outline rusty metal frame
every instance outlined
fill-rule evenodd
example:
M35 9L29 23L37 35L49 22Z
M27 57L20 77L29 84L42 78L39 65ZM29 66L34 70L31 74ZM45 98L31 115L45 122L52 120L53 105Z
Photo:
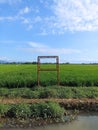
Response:
M59 57L57 56L38 56L37 59L37 78L38 86L40 86L40 71L57 71L57 85L61 84L60 83L60 79L59 76L60 78L59 73ZM52 58L56 59L55 65L56 63L56 68L50 68L44 69L40 67L40 63L41 65L40 61L41 59L45 59L46 58Z

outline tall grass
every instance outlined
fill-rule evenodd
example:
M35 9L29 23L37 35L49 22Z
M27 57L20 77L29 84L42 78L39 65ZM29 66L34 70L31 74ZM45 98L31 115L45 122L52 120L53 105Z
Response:
M48 103L43 102L43 103L27 104L17 104L13 105L9 104L9 105L0 104L0 117L8 117L22 119L33 118L37 119L38 118L57 118L62 119L62 118L64 115L65 110L57 103L53 102L46 102Z
M50 98L61 98L59 99L68 98L66 99L71 98L98 98L98 87L88 87L90 88L86 87L62 87L54 86L50 87L52 86L49 86L45 87L39 87L39 88L37 87L32 89L30 88L15 88L11 89L5 88L0 88L0 97L1 99L6 98L17 98L21 97L19 98L31 99Z
M17 65L13 64L8 64L10 65L0 65L0 87L14 88L27 87L31 88L32 87L37 86L37 65L29 64L25 65L21 64ZM98 65L86 65L68 64L63 64L61 65L60 66L60 85L63 86L82 86L98 86ZM41 86L46 86L55 85L57 82L56 75L57 77L56 72L41 72L40 75L40 82ZM53 67L53 65L48 65L49 68ZM45 65L44 66L45 68Z

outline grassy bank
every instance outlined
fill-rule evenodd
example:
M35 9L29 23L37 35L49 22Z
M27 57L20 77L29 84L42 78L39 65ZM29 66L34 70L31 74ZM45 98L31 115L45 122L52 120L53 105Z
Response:
M43 103L27 104L13 104L15 105L7 104L8 105L4 104L0 104L0 117L8 117L21 119L32 118L38 119L39 118L57 118L62 119L63 115L64 117L64 113L65 111L63 107L62 109L58 103L50 102L45 103L45 102Z
M0 88L0 98L17 98L21 97L19 98L35 99L50 98L57 98L61 99L65 98L69 99L67 98L81 98L79 99L84 98L98 98L98 88L96 87L69 87L53 86L48 86L46 87L37 87L30 89L32 88L15 88L11 89L5 88Z
M22 124L22 127L27 126L33 126L36 124L37 126L42 124L45 123L52 123L57 122L68 121L73 120L75 116L71 116L67 110L75 110L76 113L71 112L74 115L77 113L77 110L90 111L94 111L98 112L98 103L96 99L97 98L98 98L98 65L72 65L70 64L66 65L64 64L60 65L60 86L56 86L55 84L57 83L56 78L56 72L41 72L40 77L40 82L42 87L38 87L37 84L37 65L27 64L29 65L17 64L2 64L4 65L0 65L0 103L1 101L0 108L0 127L11 127L15 126L17 123L17 127L20 127ZM32 103L31 104L25 101L27 99L34 99L32 100L38 99L36 100L52 99L53 101L48 101ZM24 99L24 103L14 102L9 103L7 102L8 100L19 99ZM41 67L55 68L53 64L48 66L44 64ZM53 102L54 100L53 99L60 99L63 101L57 101ZM81 100L86 98L89 99L89 100L85 101ZM70 100L70 99L74 99L78 100L78 102L73 100ZM6 103L2 102L6 100ZM64 100L65 98L66 100L65 102ZM67 101L69 99L69 103ZM90 103L89 101L91 99Z
M27 87L31 88L35 86L37 86L37 65L30 64L26 65L20 64L12 64L5 65L7 64L1 64L0 67L0 87L15 88ZM61 64L60 67L60 85L63 86L74 86L81 87L88 86L86 87L93 86L98 86L98 65L87 65L67 64ZM42 86L48 86L55 85L57 83L56 78L56 72L41 72L40 77L41 77L40 81ZM44 68L54 68L54 65L44 65Z
M73 116L57 103L53 102L42 102L44 103L27 104L22 104L24 103L20 104L11 105L7 104L9 105L0 104L0 127L5 128L10 128L14 127L19 128L24 127L22 128L26 127L29 128L27 127L32 127L36 126L49 124L53 123L68 122L72 120L76 117L76 113L75 112ZM66 112L66 116L65 114Z

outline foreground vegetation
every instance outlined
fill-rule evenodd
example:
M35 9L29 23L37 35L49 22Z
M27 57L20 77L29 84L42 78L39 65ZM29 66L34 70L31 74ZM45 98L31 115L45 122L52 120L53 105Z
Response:
M17 98L21 97L19 98L35 99L50 98L61 98L59 99L68 98L66 99L71 98L98 98L98 88L96 87L88 87L90 88L86 87L69 87L53 86L49 86L45 87L41 87L27 88L15 88L11 89L5 88L0 88L0 98Z
M26 64L28 65L20 64L0 64L0 87L15 88L27 87L31 88L35 86L37 86L37 65L35 64ZM73 86L82 87L87 86L85 87L94 86L98 86L98 65L85 65L67 64L61 64L60 67L60 85L63 86ZM56 76L56 72L41 72L40 75L41 86L48 86L55 85L57 82ZM48 68L53 68L56 66L54 65L44 65L41 67Z
M57 103L53 102L42 102L44 103L27 104L15 104L13 105L9 104L11 105L7 104L9 105L0 104L0 127L6 128L11 127L9 128L14 127L14 128L17 127L32 127L45 124L61 122L68 122L74 119L76 117L75 113L73 116L69 114L66 110ZM66 112L66 116L65 114Z
M0 117L7 117L7 116L12 118L15 117L13 118L18 118L22 119L22 118L26 119L27 118L33 118L37 119L38 118L58 118L62 119L63 115L64 117L64 112L65 112L64 108L61 108L59 104L52 102L45 103L44 101L44 103L32 104L16 104L12 105L6 104L8 105L0 104Z
M53 100L54 98L59 99L71 99L81 99L86 98L91 99L98 98L98 65L83 65L61 64L60 67L60 86L56 86L57 82L56 76L57 76L56 72L41 72L40 75L40 82L41 86L39 88L37 85L37 65L35 64L4 64L0 64L0 102L1 100L0 109L0 127L13 126L14 126L18 123L19 124L27 124L31 126L32 124L34 125L39 123L40 124L44 122L59 122L66 121L74 119L74 116L68 116L69 111L68 113L65 109L78 110L85 110L94 111L98 112L98 102L87 102L79 101L78 103L76 102L69 102L71 103L63 102L57 103ZM2 104L3 99L7 101L9 99L14 99L12 98L19 99L42 99L50 99L50 97L53 101L52 102L46 101L38 103L29 104L23 103L11 104L5 103L7 104ZM45 64L40 66L43 68L53 68L56 66L53 64L49 65Z

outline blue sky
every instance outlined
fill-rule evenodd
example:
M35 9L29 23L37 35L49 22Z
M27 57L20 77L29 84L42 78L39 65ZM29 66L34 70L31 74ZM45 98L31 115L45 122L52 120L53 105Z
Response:
M87 63L98 62L98 0L0 0L0 60L15 61L35 61L37 60L37 56L44 55L42 56L52 55L56 55L60 57L60 62L81 63Z

